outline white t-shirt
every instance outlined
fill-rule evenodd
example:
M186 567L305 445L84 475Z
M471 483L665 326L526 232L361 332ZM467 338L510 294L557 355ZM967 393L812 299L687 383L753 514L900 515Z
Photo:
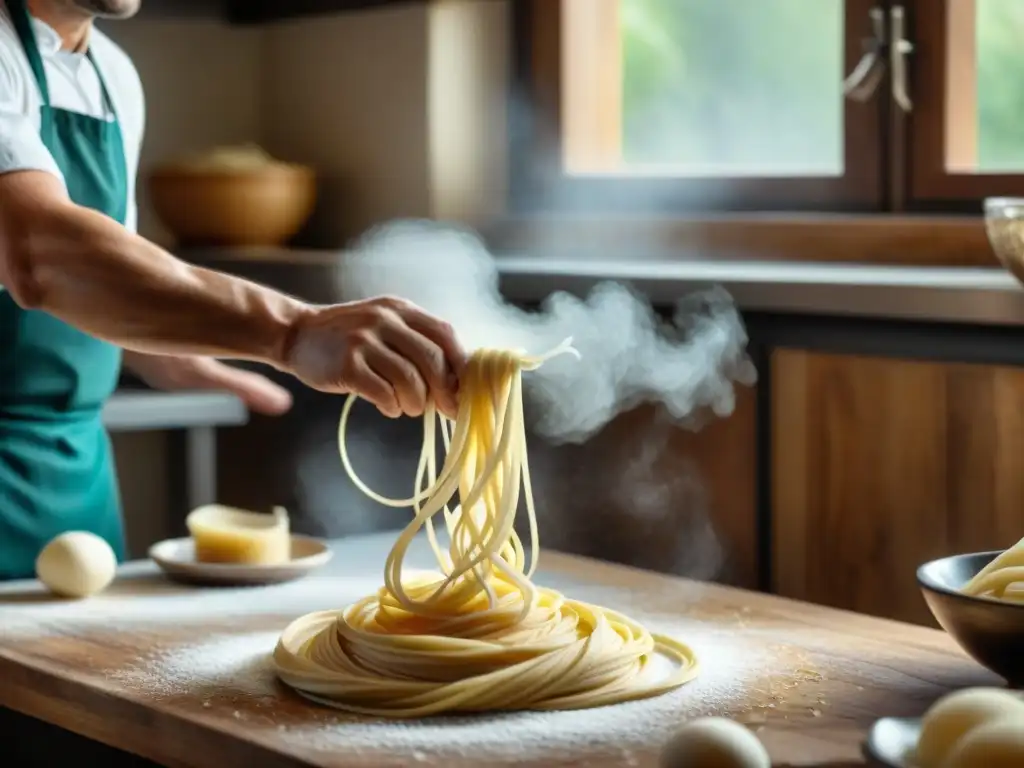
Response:
M29 63L5 8L0 5L0 174L21 170L48 171L64 181L55 161L39 137L41 96ZM139 155L144 129L144 94L138 74L127 54L95 27L89 37L90 51L102 73L123 135L129 186L126 225L129 230L135 231L137 224L135 189ZM102 97L101 85L94 68L85 54L61 50L61 39L56 31L37 19L32 19L49 87L51 106L97 117L111 117Z

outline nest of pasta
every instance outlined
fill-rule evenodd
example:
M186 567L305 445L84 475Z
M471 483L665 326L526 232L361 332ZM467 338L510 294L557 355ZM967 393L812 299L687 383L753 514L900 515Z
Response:
M287 684L312 700L351 712L390 717L416 717L452 712L528 709L576 709L653 696L683 685L697 675L698 663L690 647L674 639L650 633L641 624L616 611L576 601L533 583L539 552L536 519L528 467L522 393L522 372L532 370L556 354L576 354L569 341L543 356L533 357L498 349L475 352L460 383L460 409L453 424L430 409L425 416L424 440L412 498L399 500L384 498L366 486L354 471L345 447L346 425L356 398L350 397L344 407L338 434L343 464L357 486L384 505L413 508L414 518L398 537L386 561L382 589L346 608L310 614L294 621L283 633L273 656L278 676ZM437 572L410 574L404 566L409 547L424 530L437 562ZM527 511L530 534L530 556L513 527L521 500ZM672 673L653 679L645 672L658 654L672 661ZM435 449L439 433L447 453L439 471ZM448 542L443 548L433 521L441 516Z

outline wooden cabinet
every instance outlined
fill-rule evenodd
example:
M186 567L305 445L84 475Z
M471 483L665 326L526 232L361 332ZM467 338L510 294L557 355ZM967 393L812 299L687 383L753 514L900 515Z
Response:
M772 577L779 594L882 616L928 623L932 622L916 585L915 568L926 560L952 553L1007 547L1024 535L1024 474L1019 463L1024 456L1024 370L1010 367L924 362L778 349L771 355Z

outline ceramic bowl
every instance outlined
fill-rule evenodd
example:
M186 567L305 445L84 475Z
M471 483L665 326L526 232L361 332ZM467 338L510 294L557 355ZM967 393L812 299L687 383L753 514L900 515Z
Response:
M1002 552L994 551L956 555L925 563L917 570L917 580L930 610L938 622L970 656L988 669L1004 678L1012 688L1024 687L1024 627L1024 604L1002 601L990 598L969 596L959 592L965 584Z

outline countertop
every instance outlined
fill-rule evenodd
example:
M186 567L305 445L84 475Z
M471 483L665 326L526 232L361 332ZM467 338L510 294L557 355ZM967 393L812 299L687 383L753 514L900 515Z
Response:
M118 388L106 403L102 414L104 425L112 432L182 429L201 427L235 426L245 424L249 418L247 408L238 397L223 392L203 391L161 392L138 388Z
M496 257L503 292L511 301L538 302L557 289L583 293L602 280L629 282L648 295L654 304L670 304L692 290L718 284L728 290L740 308L750 311L1016 326L1024 324L1024 290L1014 277L999 268L939 268L871 266L850 264L677 260L662 255L624 259L573 255L551 256L506 254ZM268 279L266 267L290 266L332 270L336 279L344 281L345 252L280 248L201 250L181 254L187 259L218 268L236 270L247 261L255 266L257 279Z
M563 290L585 291L601 280L617 280L632 283L655 303L670 303L691 290L712 285L724 286L743 310L785 313L841 315L896 319L1011 325L1024 325L1024 289L1011 274L996 268L926 268L768 262L714 262L657 260L616 261L597 259L518 257L499 258L503 292L513 300L535 299L554 285Z
M573 766L653 768L660 745L678 724L695 715L723 714L749 724L764 741L777 765L861 765L860 744L871 721L883 715L919 715L939 696L955 687L996 683L993 677L965 657L945 634L938 631L549 552L543 553L537 581L584 600L625 611L651 628L690 643L702 661L701 677L681 689L649 700L585 711L442 718L400 723L348 716L306 702L276 682L268 659L280 632L295 617L313 610L341 607L377 589L393 533L334 541L335 558L323 572L291 584L249 589L200 589L170 584L145 562L127 564L108 593L88 601L66 602L49 599L33 581L0 585L0 704L165 765L213 768L236 765L372 768L406 765L452 768L519 766L554 768ZM423 547L413 559L422 564Z

